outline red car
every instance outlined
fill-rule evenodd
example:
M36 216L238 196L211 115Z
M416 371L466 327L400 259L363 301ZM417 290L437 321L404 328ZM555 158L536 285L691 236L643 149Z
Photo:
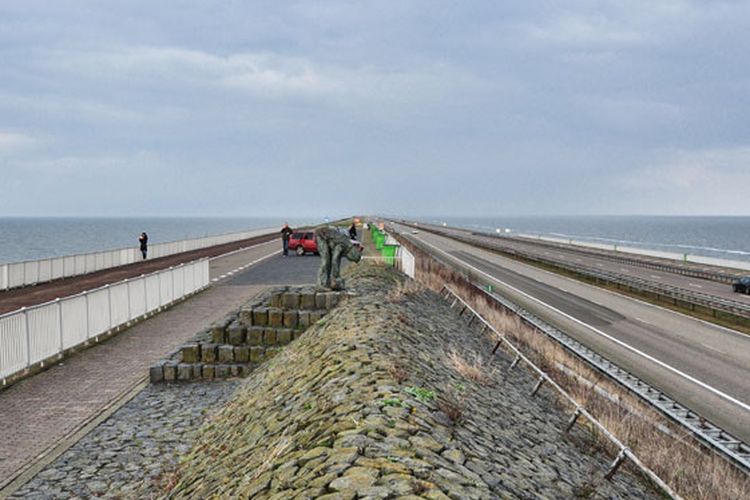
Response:
M288 246L289 250L295 251L298 256L304 255L307 253L313 253L319 256L316 239L316 236L314 232L294 232L290 237ZM355 240L351 240L352 244L359 248L363 252L363 247L361 243ZM342 233L348 235L347 230L342 230Z
M317 244L315 234L316 233L312 232L295 232L290 236L289 243L289 250L295 251L297 255L301 256L307 253L311 253L318 254Z

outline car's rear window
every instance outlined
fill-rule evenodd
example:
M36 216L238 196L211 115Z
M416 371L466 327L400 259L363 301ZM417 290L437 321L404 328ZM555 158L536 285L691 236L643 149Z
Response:
M314 233L310 232L306 233L304 239L314 239Z
M291 238L296 239L302 239L302 233L297 232L292 234Z

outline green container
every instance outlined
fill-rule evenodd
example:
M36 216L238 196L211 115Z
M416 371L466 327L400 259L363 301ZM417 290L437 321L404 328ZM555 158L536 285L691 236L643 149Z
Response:
M375 246L377 250L381 250L383 246L385 243L385 236L381 233L377 233L375 236L374 240Z
M394 265L396 254L400 245L394 245L384 244L381 249L381 253L384 258L384 261L389 265Z

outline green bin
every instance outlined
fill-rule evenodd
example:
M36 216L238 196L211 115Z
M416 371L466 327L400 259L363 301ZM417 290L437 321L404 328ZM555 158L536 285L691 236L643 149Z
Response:
M399 245L384 244L381 249L381 253L384 258L384 261L389 265L394 265L396 255Z

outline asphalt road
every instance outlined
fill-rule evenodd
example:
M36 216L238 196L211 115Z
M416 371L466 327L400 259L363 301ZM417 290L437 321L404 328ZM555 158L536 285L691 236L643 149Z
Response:
M434 247L436 251L483 276L501 293L637 376L746 442L750 441L750 336L705 322L522 263L448 238L425 232L413 236L410 229L402 227L409 237Z
M731 284L724 283L662 271L614 261L603 256L592 255L577 251L573 248L569 249L560 246L552 247L514 238L496 238L473 235L468 231L452 228L440 228L440 230L465 236L469 235L492 244L496 244L530 254L562 262L570 265L613 272L687 290L709 294L721 298L728 299L750 304L750 295L734 293Z

